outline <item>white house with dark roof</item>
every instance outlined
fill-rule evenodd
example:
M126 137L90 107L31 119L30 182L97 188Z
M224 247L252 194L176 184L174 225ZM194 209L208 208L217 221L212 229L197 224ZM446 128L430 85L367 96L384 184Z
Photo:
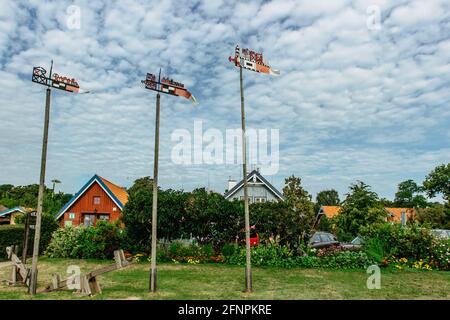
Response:
M272 201L283 201L284 199L282 193L278 190L271 184L260 174L258 170L254 170L247 175L248 193L249 203L254 203ZM230 178L228 182L228 190L225 194L225 199L232 201L233 200L244 200L244 189L243 191L244 180L242 180L238 183Z

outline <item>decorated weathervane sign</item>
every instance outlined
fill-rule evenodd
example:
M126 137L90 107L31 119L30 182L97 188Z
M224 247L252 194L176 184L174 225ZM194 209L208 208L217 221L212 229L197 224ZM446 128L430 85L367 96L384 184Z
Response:
M235 51L235 57L229 57L229 61L235 64L236 67L241 67L253 71L273 75L280 75L280 70L272 69L268 64L264 62L263 55L262 53L258 53L248 49L242 49L242 53L238 45L237 44Z
M147 72L146 80L140 81L145 84L145 88L151 90L168 94L176 96L181 96L186 98L190 100L194 103L198 103L195 98L184 86L184 84L172 80L167 77L163 77L162 80L160 74L157 81L156 75Z
M46 76L47 72L43 67L34 67L33 70L32 81L46 86L70 92L81 93L79 85L75 79L59 75L59 74L55 73L50 77ZM51 75L51 70L50 73Z

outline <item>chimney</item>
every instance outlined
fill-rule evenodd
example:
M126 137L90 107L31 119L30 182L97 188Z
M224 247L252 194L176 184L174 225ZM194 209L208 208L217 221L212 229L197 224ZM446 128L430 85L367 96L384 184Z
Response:
M228 182L228 191L230 190L237 184L236 180L230 178L232 177L230 175Z

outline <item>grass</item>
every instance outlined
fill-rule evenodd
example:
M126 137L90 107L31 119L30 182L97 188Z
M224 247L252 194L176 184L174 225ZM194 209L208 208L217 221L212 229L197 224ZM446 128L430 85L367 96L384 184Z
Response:
M135 264L124 269L105 274L98 277L103 293L91 298L78 296L69 291L62 291L38 294L32 299L127 299L131 300L146 299L284 299L450 299L450 272L424 271L396 271L382 270L380 290L368 290L365 284L369 275L363 270L347 270L253 268L254 293L248 294L242 292L244 287L244 267L214 264L204 265L165 264L158 265L158 293L154 294L147 293L150 264ZM82 271L88 271L112 263L107 261L58 259L41 258L39 265L39 289L51 283L52 273L59 273L64 276L68 265L78 265ZM30 299L33 298L26 293L26 288L21 286L9 286L1 282L0 287L0 299ZM6 280L10 277L11 267L0 268L0 280Z

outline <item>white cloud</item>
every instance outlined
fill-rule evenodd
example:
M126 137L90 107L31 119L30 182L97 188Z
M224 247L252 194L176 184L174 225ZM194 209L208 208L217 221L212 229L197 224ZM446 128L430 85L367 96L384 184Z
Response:
M367 180L382 196L392 196L398 182L411 177L420 181L434 166L449 159L448 145L450 112L449 107L450 42L449 5L445 0L421 1L398 0L320 1L191 1L181 5L172 1L136 1L100 2L83 0L58 2L33 0L23 5L8 0L0 3L0 152L0 183L37 183L42 135L44 88L30 82L31 67L40 65L48 68L51 59L55 60L55 72L77 78L81 86L93 90L94 94L77 96L53 91L47 180L56 177L63 181L62 190L73 192L95 172L128 186L136 177L152 174L154 115L155 94L142 88L140 82L147 72L158 72L159 68L191 89L201 103L195 107L183 100L162 96L160 178L163 187L188 188L208 185L221 193L229 175L240 177L240 166L176 166L170 160L172 130L184 128L192 131L194 120L203 119L205 128L240 128L238 71L227 60L236 43L262 51L274 67L281 69L282 75L276 78L244 72L247 118L249 127L280 129L281 173L268 179L280 187L285 176L295 174L302 177L307 188L314 192L332 186L345 193L348 184L356 179ZM381 31L371 31L366 28L367 7L376 4L381 9L382 27ZM67 7L74 4L81 8L81 27L78 31L67 28Z

